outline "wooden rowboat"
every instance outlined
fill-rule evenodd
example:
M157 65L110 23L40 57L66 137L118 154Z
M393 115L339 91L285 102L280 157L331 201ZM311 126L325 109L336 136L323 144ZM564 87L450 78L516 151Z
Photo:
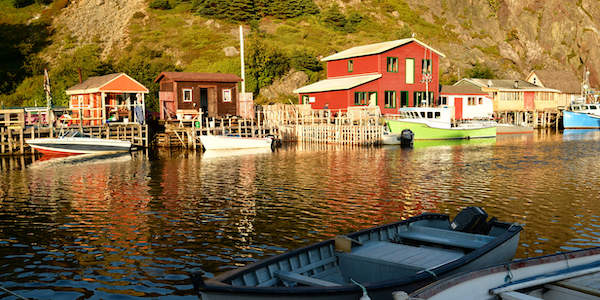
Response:
M511 260L516 251L521 226L492 220L486 221L488 215L479 208L471 207L464 210L450 223L448 215L427 213L402 221L349 234L286 253L230 271L205 281L199 273L191 275L195 290L202 300L241 299L357 299L363 294L363 285L371 299L391 299L391 292L399 290L412 291L445 276L461 271L472 270Z
M427 286L411 294L412 299L449 299L480 300L491 299L534 300L546 299L551 300L600 299L600 248L587 249L521 260L516 261L450 277ZM399 292L395 294L394 299L402 299Z

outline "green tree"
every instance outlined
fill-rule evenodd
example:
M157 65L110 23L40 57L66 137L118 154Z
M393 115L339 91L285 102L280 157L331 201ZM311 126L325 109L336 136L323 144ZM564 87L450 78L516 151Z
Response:
M496 78L495 72L489 67L489 66L478 63L476 63L471 69L467 70L466 75L468 78L472 78L491 79Z
M340 30L344 30L347 21L345 15L341 11L337 3L336 3L331 6L321 13L321 18L324 23L335 29Z
M233 0L230 4L231 9L230 12L230 16L233 20L240 21L246 21L251 20L257 18L254 2L253 0Z
M154 1L150 2L149 7L153 9L158 9L167 10L173 8L168 0L152 0Z
M247 86L248 90L256 94L260 93L260 89L269 85L277 78L285 74L289 69L290 64L289 59L283 52L275 48L268 46L258 39L254 39L249 43L248 52L246 59L247 68L246 70L247 78Z

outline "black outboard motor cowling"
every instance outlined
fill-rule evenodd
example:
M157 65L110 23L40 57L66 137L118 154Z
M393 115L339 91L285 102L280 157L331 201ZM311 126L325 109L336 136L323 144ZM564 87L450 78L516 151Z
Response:
M408 147L412 148L413 147L414 139L414 133L409 129L405 129L401 131L400 137L401 147Z
M486 212L482 208L478 207L467 207L458 214L456 216L450 225L453 230L468 233L483 234L487 234L489 230L489 226L486 220L488 216Z

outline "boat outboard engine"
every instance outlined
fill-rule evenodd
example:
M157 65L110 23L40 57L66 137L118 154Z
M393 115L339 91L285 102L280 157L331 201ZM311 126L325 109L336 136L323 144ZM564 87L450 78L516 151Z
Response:
M482 208L478 207L467 207L460 212L456 216L450 225L452 230L470 233L483 234L487 234L489 230L489 226L486 220L488 216L486 212Z
M401 147L408 147L412 148L413 147L414 139L414 133L409 129L405 129L401 131L400 137Z

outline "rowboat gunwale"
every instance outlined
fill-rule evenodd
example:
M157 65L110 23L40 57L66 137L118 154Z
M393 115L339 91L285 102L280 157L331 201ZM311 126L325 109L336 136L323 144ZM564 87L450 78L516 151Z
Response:
M537 257L532 257L513 261L508 263L500 264L479 270L475 271L457 274L419 289L411 293L411 297L427 299L435 296L453 287L471 280L498 273L515 272L522 268L533 267L563 261L567 262L570 260L596 255L600 255L600 247L583 249L566 252L555 253Z
M330 239L277 255L248 265L243 267L228 271L208 280L204 281L199 273L191 274L195 292L198 296L200 292L246 294L254 296L287 296L291 295L304 296L330 294L341 295L358 293L362 290L356 285L348 284L332 287L260 287L234 286L223 282L240 273L251 272L267 266L275 262L289 258L314 248L319 248L334 243L334 239ZM493 221L493 225L506 229L504 233L500 234L483 246L474 250L460 258L432 269L428 272L421 272L405 278L383 281L364 285L370 292L397 287L409 287L413 290L437 280L437 276L442 276L474 261L508 241L520 232L524 228L515 224L497 221ZM450 220L448 215L433 213L427 213L417 216L411 217L405 220L361 230L347 235L350 238L355 238L361 235L378 231L392 227L399 226L422 220Z

